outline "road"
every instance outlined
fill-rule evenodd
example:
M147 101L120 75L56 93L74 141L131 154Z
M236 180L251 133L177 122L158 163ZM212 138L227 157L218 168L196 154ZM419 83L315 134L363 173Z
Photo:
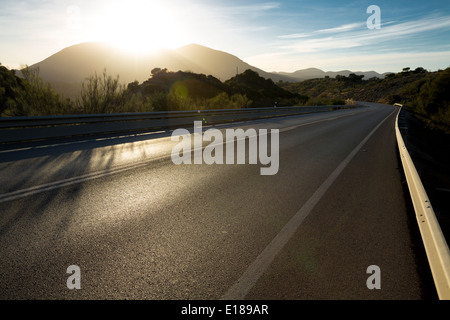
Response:
M408 199L397 154L394 125L397 108L370 103L367 108L321 113L214 126L219 129L232 128L279 129L279 171L274 175L260 175L261 164L173 164L170 154L176 142L172 141L169 131L118 137L89 138L4 146L0 150L0 299L149 299L164 300L185 299L210 300L227 299L321 300L336 299L436 299L415 220ZM67 289L68 266L79 266L81 289ZM368 289L368 266L379 266L381 289Z

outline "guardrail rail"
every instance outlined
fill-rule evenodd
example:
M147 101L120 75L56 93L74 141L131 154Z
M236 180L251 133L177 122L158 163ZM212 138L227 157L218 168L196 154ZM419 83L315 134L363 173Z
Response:
M0 143L5 143L59 138L95 134L129 132L174 128L192 125L195 120L205 120L209 123L222 123L234 121L258 119L327 111L331 110L363 107L358 105L347 105L343 106L313 106L291 107L263 108L229 109L188 111L176 111L133 113L78 115L19 117L0 118Z
M411 197L420 231L430 267L439 299L444 300L450 300L450 251L431 204L411 157L405 145L398 123L400 112L403 106L399 106L395 127L398 146L403 167Z

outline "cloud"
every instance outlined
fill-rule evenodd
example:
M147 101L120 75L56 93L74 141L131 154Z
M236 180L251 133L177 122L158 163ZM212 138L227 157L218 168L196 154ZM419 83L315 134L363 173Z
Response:
M360 28L364 26L364 24L360 23L354 23L352 24L348 24L333 28L318 30L314 32L317 33L338 33L347 32L355 29Z
M246 57L245 61L266 71L280 71L291 72L312 67L317 67L325 71L336 71L348 69L354 71L376 71L380 73L389 72L397 72L401 71L403 67L410 67L413 69L420 67L433 71L450 67L450 63L448 59L450 52L447 48L447 50L432 52L410 52L406 54L403 52L385 52L369 54L362 54L353 51L340 54L331 55L324 53L305 54L299 55L286 52L281 52L269 54L264 54Z
M296 33L294 34L290 34L277 36L277 38L284 39L291 39L304 38L312 36L310 35L312 34L302 33Z
M364 24L360 23L354 23L352 24L348 24L337 27L326 29L317 30L310 33L298 33L282 35L281 35L276 38L285 39L290 39L303 38L312 37L318 34L328 34L337 33L348 32L354 30L358 28L364 27Z
M413 67L423 67L430 70L449 67L450 45L447 40L450 27L450 15L436 14L408 21L402 20L390 20L382 21L381 30L369 30L364 23L353 23L309 31L299 30L300 32L287 33L276 36L276 39L264 54L258 54L246 57L246 61L265 70L284 71L293 71L310 67L318 67L329 70L352 69L375 70L379 72L391 71L395 72L406 66Z
M276 2L268 2L266 3L261 3L241 5L231 6L222 6L203 7L208 11L214 14L217 14L221 16L226 15L252 15L261 13L276 9L280 7L280 3Z
M397 23L391 21L383 24L381 30L370 30L366 28L360 23L356 23L344 25L333 28L317 30L309 33L302 33L282 35L276 38L286 40L283 42L279 42L279 48L284 50L289 49L301 53L348 48L362 47L381 43L414 36L420 33L450 29L450 16L430 16L418 20L405 22Z

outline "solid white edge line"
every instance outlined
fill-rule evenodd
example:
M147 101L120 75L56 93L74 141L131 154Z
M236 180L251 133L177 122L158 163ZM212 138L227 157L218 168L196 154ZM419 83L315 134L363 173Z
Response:
M137 163L129 164L122 166L108 169L79 176L65 179L31 187L2 194L0 194L0 203L13 200L24 197L72 185L97 178L99 178L143 166L150 162L170 157L172 155L165 155L160 157L145 160ZM279 132L285 132L304 126L321 122L328 121L329 118L306 123L289 127L281 128ZM223 142L216 144L214 142L209 145L214 146L226 143L224 140ZM235 141L240 141L251 137L245 136L247 137L235 139ZM332 118L333 120L339 118L344 117L349 115L344 115L342 116ZM203 147L199 148L195 148L190 150L192 152L199 149L203 149ZM261 133L257 133L256 136L261 135ZM92 141L90 140L86 140L81 142ZM225 128L218 130L227 130ZM167 139L170 137L166 137L162 139Z
M227 292L223 295L222 300L243 300L248 293L267 269L277 255L294 234L304 220L314 208L329 188L334 182L349 163L362 147L386 120L391 117L396 110L394 110L378 124L338 166L298 211L275 237L264 249L242 275Z
M129 164L122 166L91 173L80 176L65 179L40 185L7 193L1 194L0 197L0 203L13 200L47 191L57 189L63 187L72 185L91 180L115 174L137 168L147 165L151 162L160 160L165 158L170 159L170 155L165 155L160 157L148 159L140 162Z

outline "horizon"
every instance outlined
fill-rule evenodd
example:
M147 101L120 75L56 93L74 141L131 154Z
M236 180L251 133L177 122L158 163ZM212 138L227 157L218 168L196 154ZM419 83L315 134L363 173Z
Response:
M375 70L353 70L346 68L347 69L332 70L322 69L315 66L311 66L306 68L290 71L269 71L261 69L263 71L270 73L283 75L284 73L288 76L293 73L300 72L313 69L327 73L336 73L349 71L355 73L366 73L375 72L381 75L385 75L391 73L398 73L403 70L394 70L382 72L379 72ZM111 43L105 42L95 41L86 42L78 43L72 45L68 47L63 48L57 52L51 54L47 57L42 60L35 63L38 64L45 60L62 51L66 49L80 45L92 43L93 44L103 44L111 47L112 49L120 51L120 48L114 47ZM151 52L144 53L140 53L137 55L143 56L150 55L156 53L159 51L170 50L175 50L192 45L200 46L205 48L223 52L227 54L233 54L212 48L207 47L197 43L190 43L174 49L166 48L159 48ZM3 64L0 60L0 65L7 67L10 70L15 70L19 71L24 68L29 67L35 64L29 65L23 65L17 68L11 68ZM428 72L437 72L446 68L441 68L434 70L427 69ZM125 49L124 53L133 56L133 53L129 52L128 53ZM176 70L168 70L171 71L176 72ZM409 69L413 70L416 68L411 68Z
M124 4L118 1L63 1L49 0L43 2L6 0L0 18L0 63L10 69L18 69L22 66L35 64L68 47L85 42L105 42L134 53L151 52L160 48L176 49L192 43L234 55L249 64L267 72L292 72L312 68L333 72L348 70L359 72L375 71L379 73L398 72L407 67L413 69L422 67L430 71L444 69L450 66L450 4L446 1L431 0L424 4L419 1L398 2L394 4L387 1L370 2L366 1L352 2L315 1L313 5L303 1L262 2L250 0L225 2L198 0L189 1L177 0L172 2L131 0ZM379 13L368 10L370 5L378 5ZM378 17L379 27L370 24L377 22ZM158 30L150 34L147 30Z
M122 50L107 42L101 42L92 41L88 42L77 43L72 45L68 47L62 48L57 52L51 54L46 58L31 65L23 65L18 68L8 68L11 70L15 70L19 71L24 68L34 66L32 65L38 64L58 53L76 46L87 44L98 44L107 46L111 47L111 50L116 50L113 52L120 52L130 57L137 57L144 58L167 50L174 51L190 46L198 46L227 54L233 55L233 54L205 46L201 44L195 43L189 43L173 49L169 48L159 48L150 52L142 52L138 54L134 54L125 50ZM342 72L346 71L355 72L378 72L374 70L352 70L348 69L332 70L324 70L315 66L311 66L303 69L300 69L288 72L282 71L272 71L261 70L269 73L280 74L288 74L312 69L325 72ZM381 75L389 73L396 73L402 70L397 70L395 71L387 71L383 73L378 73ZM168 71L176 72L181 70L169 70ZM431 72L439 70L427 70ZM1 65L5 66L1 61L0 62ZM239 59L236 55L235 57Z

